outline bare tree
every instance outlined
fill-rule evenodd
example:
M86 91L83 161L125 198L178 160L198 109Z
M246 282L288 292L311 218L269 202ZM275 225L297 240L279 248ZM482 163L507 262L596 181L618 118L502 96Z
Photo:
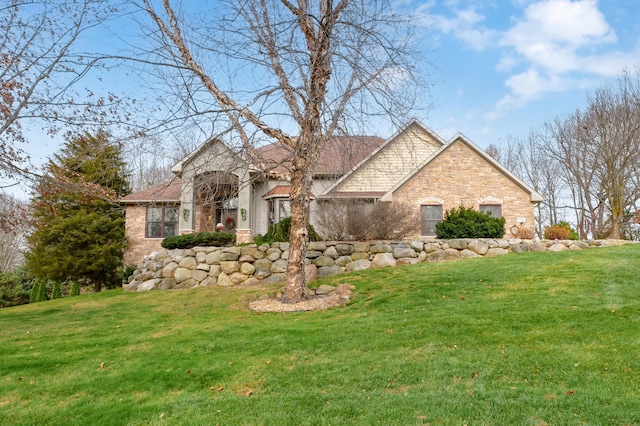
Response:
M600 182L602 196L606 200L610 214L610 227L609 238L620 239L620 225L626 212L640 197L640 188L634 184L638 178L638 165L640 161L640 71L633 75L625 71L618 79L615 86L607 85L599 88L589 97L583 123L583 136L590 144L598 157L598 166L594 170Z
M174 81L183 81L180 110L193 118L208 119L214 134L224 134L224 139L231 144L235 140L253 162L260 162L263 153L255 147L273 141L287 154L292 224L284 302L293 303L304 299L306 286L304 268L312 180L320 152L333 135L344 133L356 125L367 126L375 117L405 117L417 94L414 78L415 63L408 21L394 14L390 3L383 0L251 0L214 2L208 14L198 10L199 21L174 7L169 0L162 0L163 7L157 7L149 0L142 0L142 5L155 24L156 32L152 34L162 47L148 62L161 63L174 71Z
M546 125L537 137L548 155L561 165L559 169L573 200L579 232L583 238L590 234L595 237L606 235L614 239L620 238L620 225L629 211L634 211L640 195L638 165L640 161L640 72L632 73L624 71L613 85L605 85L597 89L588 98L584 111L578 110L565 117L557 117Z
M80 49L81 40L85 33L102 24L114 10L113 3L106 0L42 0L36 1L0 0L0 177L13 178L19 175L28 176L34 171L28 166L29 157L23 145L26 141L25 130L36 127L51 134L55 133L70 125L103 124L105 115L115 111L118 101L112 94L101 97L87 90L81 93L73 88L100 60L94 55L89 55Z
M24 259L24 252L26 249L26 237L29 230L28 217L28 211L26 203L22 202L11 196L0 194L0 210L3 212L0 215L0 272L6 272L11 271L20 265Z

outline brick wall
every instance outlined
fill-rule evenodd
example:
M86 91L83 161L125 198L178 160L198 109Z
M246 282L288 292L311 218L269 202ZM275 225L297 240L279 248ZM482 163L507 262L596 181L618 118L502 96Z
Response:
M145 238L146 214L146 205L126 205L126 216L125 227L129 245L124 255L124 265L137 264L147 255L151 253L162 249L161 244L162 238Z
M462 206L478 209L480 204L502 204L502 215L506 220L507 231L520 218L525 218L525 226L534 226L533 203L530 202L530 194L494 167L463 142L457 141L393 193L393 202L403 202L414 206L419 217L421 204L443 204L443 211Z

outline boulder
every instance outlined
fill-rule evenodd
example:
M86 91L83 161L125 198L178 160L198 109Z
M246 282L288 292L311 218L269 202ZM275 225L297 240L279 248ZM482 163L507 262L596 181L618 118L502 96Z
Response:
M371 263L371 268L378 268L392 266L396 266L397 264L396 258L389 252L378 252L374 257Z
M281 283L286 281L286 274L282 273L274 273L267 278L266 281L267 284L274 284Z
M167 278L173 277L176 269L180 266L175 262L170 262L163 268L162 273L162 277Z
M468 249L479 255L484 255L488 252L489 247L487 243L483 241L474 239L468 243L467 248Z
M383 253L389 253L393 250L392 249L391 245L383 243L377 243L372 245L370 250L372 254Z
M209 276L207 271L198 270L194 270L192 273L192 279L193 279L199 283L201 282Z
M392 253L393 257L397 259L402 258L413 258L417 257L417 254L415 250L409 247L397 247L395 248L394 248Z
M181 283L192 278L192 271L191 269L183 268L177 268L174 274L174 278L179 285Z
M309 265L305 265L305 276L307 281L309 282L315 280L318 276L318 269L316 265L310 264Z
M490 248L487 252L485 256L490 257L509 254L507 253L509 252L505 249L500 247L496 247L494 248Z
M336 259L340 256L337 251L335 247L336 246L330 246L324 250L323 255L331 258Z
M345 271L349 272L369 269L371 267L371 263L372 262L367 259L360 259L347 264L345 267Z
M452 240L447 240L447 244L448 244L450 248L460 250L467 248L467 242L463 239L450 239Z
M138 285L137 290L138 292L149 291L155 288L155 285L162 281L158 279L150 279Z
M327 276L334 275L344 272L345 267L341 267L334 265L332 266L323 266L318 268L318 276L321 277Z
M334 266L335 262L333 258L326 256L320 256L312 261L313 264L319 267Z
M229 286L233 285L233 282L227 273L221 272L219 276L217 278L216 284L220 286Z
M460 253L460 257L463 259L477 258L481 257L483 257L474 251L469 249L463 249Z
M336 259L335 260L335 265L343 267L354 260L356 259L352 259L353 254L352 256L341 256ZM328 265L322 265L325 266L330 266L330 264ZM356 254L355 252L354 255Z
M285 260L278 260L274 262L273 262L271 267L270 269L272 273L285 273L287 268L287 261Z
M316 289L315 292L316 295L327 295L335 291L335 287L330 285L323 284Z
M327 246L325 242L318 242L312 241L307 243L307 249L310 250L323 251L327 249Z
M256 268L256 270L254 272L253 276L258 279L264 279L270 276L272 273L270 269L262 268Z
M197 265L197 261L196 261L195 257L186 257L181 261L179 262L179 266L182 268L193 269L191 270L196 269Z
M228 275L232 273L237 272L240 270L240 263L236 261L221 261L220 264L222 271Z
M247 263L242 263L240 267L240 272L246 275L253 275L256 269L255 266L251 263L245 262Z
M352 244L344 243L339 243L335 246L339 255L349 255L354 252L353 251L353 246Z

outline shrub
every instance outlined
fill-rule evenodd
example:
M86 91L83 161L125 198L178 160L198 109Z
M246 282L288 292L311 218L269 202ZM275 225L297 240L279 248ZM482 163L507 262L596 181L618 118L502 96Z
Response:
M372 202L357 200L333 200L323 204L320 211L319 224L325 237L334 240L374 240L397 239L417 233L419 221L415 208L405 203Z
M259 245L265 243L269 244L275 242L286 242L290 241L291 217L282 220L270 226L268 231L264 236L257 234L254 238L254 242ZM315 230L313 226L309 224L308 227L308 235L309 241L321 241L322 239L320 235Z
M570 240L579 240L579 236L576 230L572 228L569 222L566 221L562 221L557 224L561 226L562 226L569 230L570 234L568 238Z
M137 269L136 265L128 264L130 265L125 265L122 272L122 279L125 284L128 283L129 277L134 274L135 270Z
M80 286L79 282L75 281L74 281L71 286L70 292L70 296L78 296L80 293Z
M23 267L20 267L10 272L4 273L0 272L0 307L6 307L19 305L29 303L30 297L30 292L33 286L33 280L28 277Z
M550 240L558 240L577 239L577 233L573 230L574 238L572 238L572 230L570 226L567 222L562 222L545 228L544 234L544 238Z
M536 234L535 230L533 228L529 227L522 227L524 228L520 228L519 233L518 231L517 237L523 239L531 239L535 238Z
M57 299L62 297L62 293L60 283L56 281L54 284L51 296L51 300Z
M39 302L48 300L47 289L47 283L45 282L41 282L40 285L38 293L36 302Z
M197 246L226 246L234 243L236 237L234 233L218 232L201 232L199 233L174 236L165 238L161 243L162 247L169 249L191 248Z
M470 238L503 238L505 231L506 219L493 217L490 213L485 213L477 211L472 208L468 208L461 206L457 209L452 209L446 212L443 221L436 224L436 234L439 239Z
M36 303L38 294L39 292L40 283L39 281L35 281L33 286L31 289L29 299L29 303Z

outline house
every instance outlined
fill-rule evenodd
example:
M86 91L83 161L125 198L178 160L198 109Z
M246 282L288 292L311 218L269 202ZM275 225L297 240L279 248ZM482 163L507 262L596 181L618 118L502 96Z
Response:
M446 141L415 119L387 140L375 137L335 137L329 140L319 158L313 181L310 221L322 233L320 219L332 203L348 200L358 200L364 204L380 203L403 204L413 211L416 222L410 237L435 236L435 224L442 219L445 211L460 206L471 207L506 218L507 229L516 224L534 226L534 205L542 200L540 195L464 136L459 134ZM167 236L215 229L219 223L229 232L236 232L237 242L248 242L257 234L266 234L270 225L289 216L288 149L282 145L272 144L258 149L250 155L240 155L223 141L212 139L171 168L177 179L124 197L121 201L126 207L126 232L131 244L125 256L125 263L137 263L146 254L159 249L161 240Z

